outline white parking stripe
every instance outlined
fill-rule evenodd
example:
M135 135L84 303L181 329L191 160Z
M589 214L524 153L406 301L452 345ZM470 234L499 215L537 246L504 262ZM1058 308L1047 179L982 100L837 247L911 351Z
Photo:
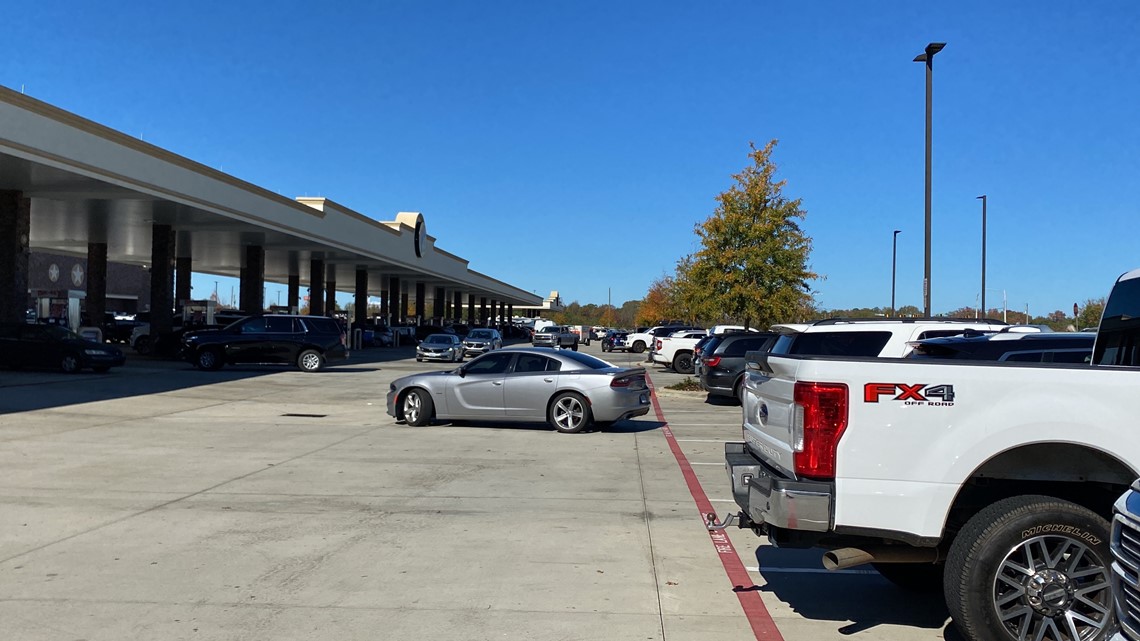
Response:
M805 574L851 575L875 575L880 574L874 570L859 570L855 569L839 570L828 570L821 568L772 568L766 567L762 569L755 566L746 566L746 570L750 572L765 573L782 573Z
M694 465L715 466L722 467L726 464L723 462L714 463L694 462L690 462L690 465Z
M689 442L712 443L724 443L728 441L714 439L675 439L679 442Z
M712 502L731 503L735 503L735 499L709 499L711 503Z

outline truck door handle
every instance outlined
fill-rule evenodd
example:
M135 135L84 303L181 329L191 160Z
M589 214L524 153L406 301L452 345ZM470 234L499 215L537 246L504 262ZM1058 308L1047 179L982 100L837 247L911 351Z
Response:
M543 379L543 381L548 383L552 383L554 379L549 377L547 377Z

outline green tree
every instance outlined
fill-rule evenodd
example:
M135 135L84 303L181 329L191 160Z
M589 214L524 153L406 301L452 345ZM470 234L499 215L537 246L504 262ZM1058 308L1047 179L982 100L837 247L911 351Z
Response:
M799 199L789 199L783 192L786 182L775 178L777 168L771 157L777 142L773 140L759 150L753 144L749 154L752 164L733 177L737 183L716 198L719 204L711 217L694 227L702 246L697 252L679 262L678 276L680 297L688 307L688 315L705 319L730 319L761 327L803 317L814 307L809 282L818 277L807 265L812 243L799 225L806 215Z
M1079 331L1086 328L1093 328L1098 327L1105 307L1106 299L1103 297L1098 299L1089 299L1085 301L1084 305L1080 306L1075 325L1075 329Z

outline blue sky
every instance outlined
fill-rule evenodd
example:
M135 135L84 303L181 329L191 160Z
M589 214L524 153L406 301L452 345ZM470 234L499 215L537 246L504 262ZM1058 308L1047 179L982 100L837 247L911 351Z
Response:
M987 303L1042 314L1106 294L1117 275L1140 264L1133 252L1140 221L1140 130L1135 121L1140 101L1140 4L1127 0L1100 2L635 2L157 2L27 2L5 37L0 83L290 197L324 195L376 219L391 220L397 211L421 211L439 246L469 260L472 268L541 295L558 288L567 301L620 304L643 296L649 284L696 247L693 226L713 213L716 197L747 162L748 143L779 139L775 157L789 196L802 198L814 247L810 266L827 278L813 284L824 309L890 305L892 231L899 228L897 303L922 306L925 72L913 59L931 40L949 43L935 59L932 307L935 313L976 304L980 285L981 193L989 196ZM195 286L212 290L214 277L201 276Z

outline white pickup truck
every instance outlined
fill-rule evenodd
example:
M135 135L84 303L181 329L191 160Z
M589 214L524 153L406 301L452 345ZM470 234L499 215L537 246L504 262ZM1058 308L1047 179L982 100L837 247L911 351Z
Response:
M781 547L826 547L823 563L832 570L871 562L886 578L907 588L942 588L952 617L966 639L1100 640L1112 633L1114 622L1110 585L1109 524L1114 500L1140 475L1140 392L1140 269L1121 276L1109 296L1090 364L957 361L807 356L779 344L768 355L758 354L743 395L743 443L726 443L726 464L735 501L743 511L718 524L709 518L710 529L725 527L734 519Z
M707 330L683 330L663 337L656 338L650 357L653 362L673 369L679 374L691 374L695 372L694 361L694 349L697 343L708 335Z

